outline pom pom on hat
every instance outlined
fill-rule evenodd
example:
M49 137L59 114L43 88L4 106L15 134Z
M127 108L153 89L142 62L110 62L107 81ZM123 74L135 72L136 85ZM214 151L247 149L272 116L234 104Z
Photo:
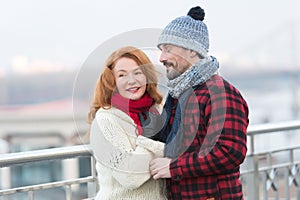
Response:
M193 50L203 57L207 57L207 54L209 50L209 41L208 30L206 25L203 21L205 16L204 10L199 6L190 9L187 16L178 17L169 23L165 28L161 34L158 40L158 47L162 44L170 44L182 47Z
M203 21L205 16L205 13L203 9L199 6L195 7L194 7L190 9L187 15L192 17L193 19Z

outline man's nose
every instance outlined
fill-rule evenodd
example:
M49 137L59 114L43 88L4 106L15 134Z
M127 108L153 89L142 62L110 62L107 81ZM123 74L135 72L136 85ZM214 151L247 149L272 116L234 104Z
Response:
M159 61L163 63L164 62L167 60L167 57L165 52L163 51L162 51L160 56Z

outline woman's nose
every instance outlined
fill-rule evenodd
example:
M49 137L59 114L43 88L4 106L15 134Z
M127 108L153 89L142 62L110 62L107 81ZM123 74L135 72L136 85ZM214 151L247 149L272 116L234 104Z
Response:
M128 83L131 84L135 83L136 81L136 80L133 74L129 73L131 74L128 74L127 79Z

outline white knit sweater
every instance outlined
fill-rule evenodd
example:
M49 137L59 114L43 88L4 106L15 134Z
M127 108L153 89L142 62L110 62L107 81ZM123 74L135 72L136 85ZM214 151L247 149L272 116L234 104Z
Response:
M158 142L141 136L137 137L136 133L137 131L135 123L127 114L116 108L104 109L100 108L97 112L91 127L90 143L92 147L97 163L96 164L100 189L95 199L98 200L124 200L128 199L135 200L161 200L166 199L165 192L165 184L163 180L153 180L149 171L149 162L154 158L163 156L164 143Z

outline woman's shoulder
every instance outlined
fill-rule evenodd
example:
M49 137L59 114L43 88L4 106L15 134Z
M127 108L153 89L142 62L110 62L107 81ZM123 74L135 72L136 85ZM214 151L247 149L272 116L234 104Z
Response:
M115 115L119 116L120 115L124 115L125 113L125 115L127 114L118 109L113 107L109 107L111 108L100 108L96 113L96 117L99 116L104 116Z
M119 109L118 109L114 107L109 107L111 108L100 108L96 113L95 119L106 119L123 120L128 121L133 123L133 121L128 114L125 113Z

